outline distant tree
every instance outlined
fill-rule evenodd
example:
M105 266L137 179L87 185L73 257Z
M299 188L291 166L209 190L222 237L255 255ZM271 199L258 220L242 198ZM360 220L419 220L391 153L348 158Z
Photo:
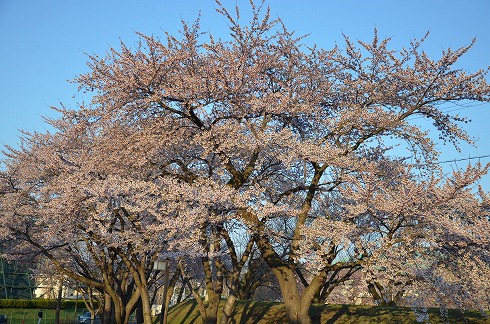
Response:
M218 237L225 224L244 226L279 282L289 323L311 323L307 313L313 300L328 296L329 291L352 274L362 270L385 291L407 285L433 287L435 296L471 294L467 301L476 307L482 301L475 282L488 277L489 231L479 231L488 227L487 199L473 194L471 188L489 166L470 167L446 180L437 161L438 153L428 130L438 133L443 140L459 148L460 141L473 143L460 125L465 119L442 110L446 102L490 101L490 90L484 70L470 74L453 66L472 46L443 51L441 59L431 60L420 47L425 38L399 51L389 49L389 39L378 40L377 30L371 43L355 43L345 36L345 49L326 50L307 46L278 20L271 20L269 11L251 2L252 16L249 24L240 25L238 7L234 16L218 2L218 10L229 20L230 40L210 38L203 43L198 21L192 26L185 24L180 38L168 34L165 41L143 34L133 50L122 42L120 50L111 49L105 57L90 56L90 72L76 78L81 90L93 92L92 102L75 110L60 109L63 118L51 122L60 130L55 135L31 136L27 147L10 155L4 186L11 187L1 202L4 235L25 234L26 242L38 248L41 238L54 244L42 247L43 254L62 247L80 248L80 236L114 255L110 260L120 260L137 286L136 295L145 305L150 263L159 253L172 258L190 251L203 258L207 277L206 285L215 306L222 288L219 253L224 242ZM424 118L433 124L433 128L416 125L411 116ZM96 246L87 241L82 248L89 250ZM95 280L89 283L111 291ZM277 227L279 220L289 226ZM214 313L207 321L217 321Z

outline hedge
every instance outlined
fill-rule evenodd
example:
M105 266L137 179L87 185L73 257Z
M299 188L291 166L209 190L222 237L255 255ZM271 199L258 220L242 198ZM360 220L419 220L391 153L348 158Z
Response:
M14 308L35 309L56 309L56 299L42 299L40 298L38 299L27 300L23 299L0 299L0 308ZM74 308L77 303L79 307L84 304L82 300L62 300L61 308L63 309L70 308Z

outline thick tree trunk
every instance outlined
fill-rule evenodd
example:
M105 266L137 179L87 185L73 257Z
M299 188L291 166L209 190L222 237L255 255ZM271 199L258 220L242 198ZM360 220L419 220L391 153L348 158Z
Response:
M220 324L228 324L230 321L235 305L237 299L237 295L239 284L239 275L240 275L239 271L235 271L235 272L231 277L231 284L230 288L229 295L226 301L221 314Z
M107 290L106 288L107 295L109 298L111 302L109 305L112 305L111 310L111 320L109 323L114 324L112 323L120 324L128 323L125 320L125 308L120 296L113 291L109 286Z
M116 324L125 324L124 321L124 308L121 303L114 301L114 312L115 320Z
M206 308L206 323L209 324L216 324L218 320L218 311L221 295L220 293L216 293L212 287L211 289L207 289L208 303L207 307Z
M294 276L294 272L288 269L289 274L283 274L278 277L280 284L282 294L288 320L288 323L293 324L311 324L311 319L309 315L309 310L313 300L313 293L314 289L310 289L310 291L305 290L303 294L300 294L297 288ZM293 283L291 283L291 279L293 279Z
M236 294L234 293L230 293L223 308L223 309L220 321L221 324L228 324L231 318L237 298Z
M112 305L112 301L108 293L104 293L104 308L102 316L103 322L105 324L110 324L111 322Z
M144 323L152 323L150 300L150 299L148 291L146 284L144 286L139 288L141 292L141 299L142 305L143 317Z
M265 237L257 237L256 242L261 251L262 256L271 268L279 283L287 316L288 323L293 324L310 324L311 320L309 316L309 309L313 300L315 295L321 287L324 281L324 276L318 275L315 276L308 287L306 287L302 295L298 289L296 274L289 264L283 261L276 252Z
M292 324L307 323L311 323L304 318L305 322L300 322L300 298L295 276L294 271L288 267L288 264L280 258L268 240L267 237L256 235L254 239L261 253L262 257L267 263L278 280L280 287L287 316L288 323Z
M293 324L307 324L311 323L311 322L308 316L308 311L306 311L306 319L301 309L301 300L299 292L297 287L296 280L294 273L291 269L284 266L279 266L271 268L278 279L282 294L287 317L288 323Z

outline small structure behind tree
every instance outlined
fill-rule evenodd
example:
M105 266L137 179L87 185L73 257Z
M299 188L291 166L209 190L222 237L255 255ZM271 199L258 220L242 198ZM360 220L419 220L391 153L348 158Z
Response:
M0 257L0 298L11 299L31 299L34 297L35 283L27 267L16 261L8 262Z

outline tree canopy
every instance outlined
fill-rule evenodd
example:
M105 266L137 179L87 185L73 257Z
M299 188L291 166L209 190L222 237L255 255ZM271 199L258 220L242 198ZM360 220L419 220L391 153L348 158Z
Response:
M430 59L422 49L425 37L400 50L390 49L390 39L379 39L375 29L372 42L353 41L345 35L345 45L327 49L306 47L279 19L271 20L268 8L251 4L252 18L248 25L241 25L235 16L217 1L218 9L228 21L230 38L218 39L199 30L199 19L192 25L184 23L181 36L168 35L163 39L142 34L133 48L121 42L121 49L110 49L104 57L89 56L90 71L75 78L81 91L93 93L92 101L73 109L57 107L62 117L48 121L58 130L54 133L26 133L20 149L10 149L6 170L2 172L0 207L3 238L16 239L10 254L41 253L69 276L103 291L117 308L120 324L141 298L148 317L152 262L160 256L181 262L198 257L205 268L208 292L213 290L219 300L226 270L235 275L235 284L243 266L239 252L246 258L254 244L278 280L290 323L309 323L308 310L313 301L325 302L333 289L356 273L361 273L374 299L379 303L404 302L415 306L430 302L445 307L483 307L488 304L490 271L489 196L482 188L475 194L475 184L490 166L477 164L447 176L438 163L438 152L429 131L456 147L472 140L463 127L466 119L443 110L445 102L490 101L490 87L486 80L486 70L469 72L453 66L474 44L454 50L447 49L439 59ZM238 252L232 231L238 227L249 239ZM411 116L422 116L434 126L427 128L414 121ZM207 322L217 321L208 311ZM122 298L121 290L130 294Z

